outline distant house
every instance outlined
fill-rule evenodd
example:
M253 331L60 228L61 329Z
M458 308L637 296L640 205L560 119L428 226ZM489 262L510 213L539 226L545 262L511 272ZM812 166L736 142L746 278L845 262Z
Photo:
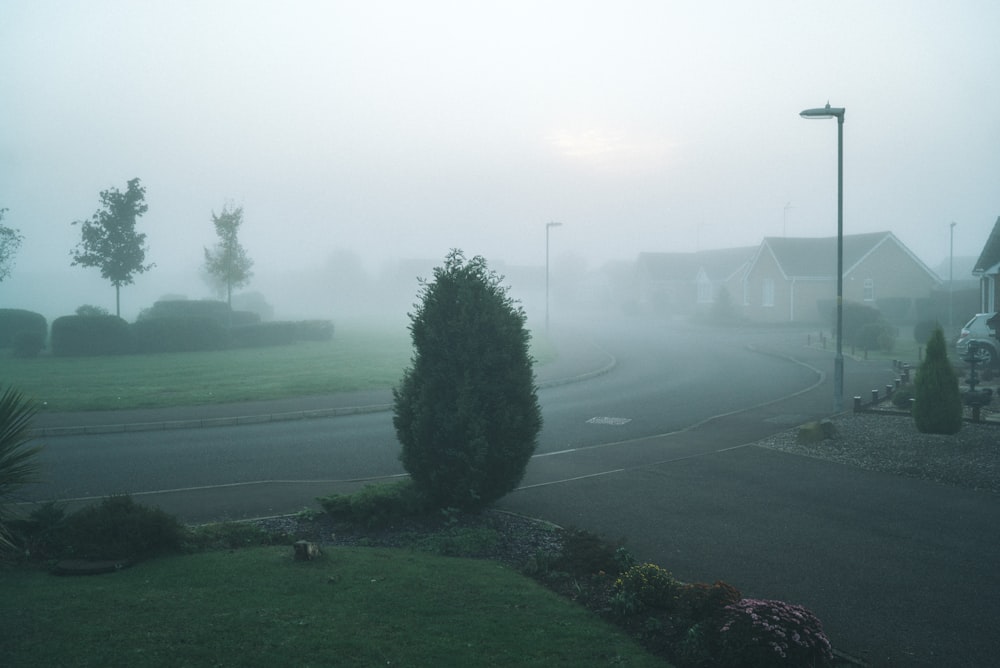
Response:
M742 304L743 314L753 320L765 322L826 322L836 302L837 264L837 237L801 238L767 237L757 249L742 279L741 297L736 302ZM940 282L939 277L890 232L844 235L843 242L843 300L869 304L898 320L912 319L913 300L927 297Z
M728 290L732 302L736 302L741 278L756 248L752 247L700 251L691 253L640 253L637 262L639 304L649 310L682 314L689 314L708 309L718 298L723 289Z
M972 272L980 281L980 302L981 312L989 312L1000 311L1000 217L998 217L993 229L985 244Z

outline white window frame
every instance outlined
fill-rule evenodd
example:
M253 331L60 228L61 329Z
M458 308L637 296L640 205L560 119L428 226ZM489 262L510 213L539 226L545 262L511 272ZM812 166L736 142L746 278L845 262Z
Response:
M775 284L773 278L764 278L762 281L762 301L761 305L764 307L774 307L775 303Z
M875 302L875 286L874 279L870 278L866 278L864 281L864 286L863 301L868 302Z

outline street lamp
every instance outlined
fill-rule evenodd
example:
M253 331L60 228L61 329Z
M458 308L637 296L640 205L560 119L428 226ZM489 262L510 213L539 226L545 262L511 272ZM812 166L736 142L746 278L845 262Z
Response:
M837 269L836 334L837 344L834 374L834 390L835 412L841 412L843 408L844 363L842 345L843 321L843 127L845 112L845 108L831 108L829 101L825 107L808 109L800 112L800 116L807 119L821 119L836 118L838 122L838 223L837 246Z
M953 221L950 224L950 243L949 266L949 337L954 330L953 315L953 245L954 229L957 223Z
M546 225L546 248L545 283L545 324L546 334L549 330L549 233L551 228L560 226L563 224L559 222L548 222Z

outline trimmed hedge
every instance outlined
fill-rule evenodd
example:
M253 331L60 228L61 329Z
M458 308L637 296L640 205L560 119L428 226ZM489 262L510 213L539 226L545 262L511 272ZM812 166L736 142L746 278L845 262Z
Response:
M137 351L141 353L176 352L186 352L216 350L227 348L229 338L226 328L214 317L155 317L140 320L132 325Z
M14 346L15 336L22 332L29 332L44 340L47 334L48 325L44 316L35 312L19 309L0 309L0 349Z
M126 354L133 350L131 331L127 322L117 316L84 316L72 315L59 317L52 323L51 342L52 353L56 356L92 356Z
M223 325L228 325L231 312L229 305L225 302L213 300L161 300L155 302L151 308L144 310L140 316L140 320L159 318L210 318L216 320Z

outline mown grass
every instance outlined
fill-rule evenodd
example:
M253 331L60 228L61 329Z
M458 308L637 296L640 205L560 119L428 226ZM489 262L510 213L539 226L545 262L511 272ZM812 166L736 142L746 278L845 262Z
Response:
M65 358L44 355L33 359L12 358L7 351L0 351L0 384L13 385L48 411L91 411L239 402L388 388L397 384L412 355L412 345L405 324L394 327L365 323L338 323L334 339L327 342L302 342L293 345L205 352ZM546 341L533 341L532 353L540 362L555 355Z
M0 640L0 665L9 666L366 666L664 666L626 635L575 604L495 562L441 557L406 550L369 548L331 548L316 562L296 562L288 546L209 552L157 559L110 575L60 578L25 568L0 570L0 619L5 620Z

